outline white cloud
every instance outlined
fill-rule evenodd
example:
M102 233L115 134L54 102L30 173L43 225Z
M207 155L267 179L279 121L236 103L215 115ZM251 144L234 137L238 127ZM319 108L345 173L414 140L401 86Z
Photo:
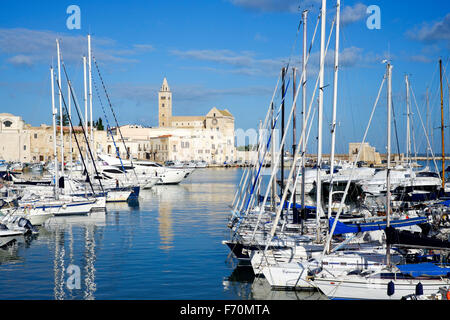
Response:
M432 61L431 59L424 55L414 55L409 57L409 60L413 62L430 63Z
M267 37L264 36L259 33L256 33L254 37L254 40L261 42L266 42L268 41Z
M214 101L216 97L229 96L258 96L271 94L273 89L261 86L255 86L219 89L212 88L208 88L198 85L176 85L170 84L174 97L174 101L183 102ZM122 83L117 83L112 86L112 92L116 98L134 101L138 105L157 105L157 93L160 88L160 84L144 84Z
M366 12L367 8L366 4L358 3L353 6L344 6L341 10L341 15L340 19L342 24L344 25L353 23L364 19L368 16Z
M314 6L320 5L321 0L227 0L234 5L250 10L261 12L279 12L298 13L307 8Z
M442 20L432 23L425 23L421 26L407 32L407 36L408 36L412 39L424 42L428 42L431 43L440 41L444 40L445 41L450 41L450 12Z
M8 59L9 60L7 61L16 66L32 66L34 62L33 63L33 58L29 56L20 54L21 55L16 55Z
M247 9L264 12L298 12L299 1L295 0L228 0L233 4Z
M206 50L172 50L170 53L184 59L193 59L210 63L210 65L202 66L190 66L185 68L209 71L217 73L236 74L250 76L259 76L272 77L277 76L280 72L281 68L290 62L291 66L296 66L300 69L301 61L300 57L293 57L289 62L289 57L258 58L256 53L247 51L243 52L236 52L229 50L214 50L208 49ZM361 48L353 46L340 50L339 61L341 67L364 67L376 61L381 61L381 57L372 53L367 53ZM319 51L311 52L311 56L308 63L309 72L317 72L319 65ZM334 65L334 50L328 49L326 60L326 66L330 67Z
M22 28L0 28L0 54L8 55L7 61L14 65L25 65L30 66L37 63L50 62L56 55L56 38L60 39L61 53L65 61L79 61L83 55L87 55L87 36L75 36L43 30L34 30ZM114 39L92 36L92 50L95 57L101 61L122 63L125 62L136 62L137 60L129 57L137 54L154 50L153 46L146 44L137 44L131 47L125 48L119 46Z

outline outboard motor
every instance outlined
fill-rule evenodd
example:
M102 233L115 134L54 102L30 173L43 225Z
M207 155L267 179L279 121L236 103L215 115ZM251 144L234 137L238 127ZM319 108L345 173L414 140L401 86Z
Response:
M27 230L32 233L38 233L38 231L36 227L34 227L28 219L21 217L20 217L17 223L19 227L23 228Z

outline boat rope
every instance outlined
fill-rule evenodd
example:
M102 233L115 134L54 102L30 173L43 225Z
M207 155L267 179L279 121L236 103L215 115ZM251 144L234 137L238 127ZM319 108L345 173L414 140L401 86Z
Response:
M127 179L128 179L127 172L123 164L122 158L120 157L120 153L115 141L114 137L112 133L110 124L101 98L94 78L92 78L95 90L96 90L97 96L99 100L105 119L107 126L107 134L108 132L113 142L114 147L116 151L116 153L120 161L122 169L124 172Z
M329 246L340 215L341 214L350 185L354 177L357 162L359 161L361 154L362 147L365 142L375 111L382 91L382 89L386 80L386 75L384 75L380 86L376 100L372 109L368 124L365 131L364 135L359 148L358 149L358 153L356 158L353 164L353 167L348 181L345 188L343 197L342 197L336 217L331 230L329 228L326 241L326 245L324 247L320 261L322 260Z
M108 92L107 92L105 84L102 77L96 60L94 56L92 56L95 65L106 96L109 105L112 113L115 120L117 130L119 133L127 154L128 160L129 158L132 168L137 180L139 178L138 177L134 168L134 165L129 150L126 146L125 141L122 134L116 115L112 106L111 100L110 100Z
M428 134L425 128L421 115L420 110L419 110L415 95L413 90L412 87L410 87L412 96L414 100L416 108L421 124L424 131L428 146L428 147L430 150L435 167L440 180L441 178L441 176L439 170L437 170L438 167L436 162L434 153L432 147L430 143Z
M71 117L68 117L74 136L77 147L79 151L83 166L85 169L88 179L87 179L93 193L95 196L95 192L92 184L89 178L89 175L86 164L83 157L80 145L79 145L75 130L74 129ZM63 93L61 95L63 104L67 112L67 108ZM59 81L60 79L56 77L56 73L54 71L56 82L59 88L60 88L60 83ZM71 89L71 84L69 80L68 81L69 86ZM87 141L84 130L83 131L86 141ZM78 116L80 117L80 115L77 109ZM58 168L54 169L58 171Z
M276 216L270 233L269 240L266 245L266 251L270 242L275 234L279 219L280 219L280 215L283 209L284 205L293 176L293 172L295 168L293 164L288 175L289 178L283 191L283 195L279 206L277 210ZM302 133L299 142L296 147L293 163L297 162L301 145L305 141L304 138L306 134L306 127L302 128ZM321 62L320 69L325 67L325 59L328 49L329 44L331 39L332 32L335 24L335 20L334 18L328 39L325 49L324 59ZM320 74L317 77L314 90L314 94L311 98L311 101L308 109L308 113L306 119L308 120L310 116L312 105L314 101L315 93L319 84ZM300 90L301 83L300 82L293 102L295 106ZM293 112L294 108L291 108L291 112L288 119L287 127L289 127ZM278 166L279 159L281 155L279 154L277 158L277 164L276 162L274 170L276 170ZM286 131L283 137L281 144L282 145L284 144L287 132ZM269 186L273 181L273 174L270 179ZM264 207L263 205L260 212L264 212ZM308 61L310 56L308 54ZM303 79L303 72L301 77ZM324 88L320 88L321 91ZM268 194L266 191L266 197Z
M79 106L76 97L74 93L73 87L70 82L69 79L65 65L65 64L62 60L62 64L65 76L70 88L70 90L78 117L79 117L80 121L82 120L82 115L81 117ZM90 146L89 142L87 138L86 133L83 126L80 127L82 127L82 131L85 139L87 148L90 156L92 160L95 173L98 177L99 174ZM103 194L104 193L105 193L103 186L100 179L99 178L99 183ZM86 172L89 182L92 188L92 186L87 169L85 165ZM68 112L67 107L65 101L64 104L67 114ZM76 134L73 135L76 137ZM58 85L60 85L59 83L58 81ZM81 156L81 152L80 150L80 154Z

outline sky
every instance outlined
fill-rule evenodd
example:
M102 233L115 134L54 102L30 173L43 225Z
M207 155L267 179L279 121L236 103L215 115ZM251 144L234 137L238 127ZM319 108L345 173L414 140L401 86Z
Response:
M287 65L301 67L303 25L299 24L303 10L308 9L308 45L311 49L307 75L308 103L317 109L317 94L313 97L313 90L319 69L320 25L313 43L312 40L321 4L321 0L211 0L47 1L1 1L0 6L0 111L21 116L26 122L36 126L51 122L50 65L56 66L56 38L60 39L62 57L82 109L83 105L83 73L82 56L87 54L87 34L91 34L93 55L98 65L119 123L158 126L158 107L157 94L165 76L173 93L173 115L204 115L213 107L227 109L234 115L236 129L256 128L265 115L278 81L281 68ZM405 75L409 76L413 143L418 153L426 152L426 140L422 124L426 128L426 91L428 87L430 141L432 131L433 151L441 152L440 130L439 59L443 61L445 127L450 123L449 88L446 73L450 55L450 2L442 0L420 1L342 0L339 60L336 147L338 153L348 153L348 143L361 141L386 68L382 61L388 59L393 65L393 95L395 119L393 131L393 150L406 151L406 98ZM330 124L332 117L333 69L335 38L334 18L336 2L327 0L326 39L330 39L325 71L323 131L323 151L330 152ZM366 140L380 152L385 153L386 137L386 91L384 87ZM93 89L94 118L105 118L102 105L112 126L112 120L97 71L93 68L94 83L98 90ZM375 4L380 10L380 29L368 29L367 22L371 15L366 8ZM66 12L70 4L80 7L80 29L69 29L66 22L72 18L72 11ZM313 119L308 146L309 152L316 152L317 116ZM292 105L292 74L290 71L286 106L288 114ZM450 127L446 128L445 145L450 147ZM277 108L282 101L278 89L274 102ZM297 104L297 119L300 115L301 104ZM297 131L301 131L301 122L297 120Z

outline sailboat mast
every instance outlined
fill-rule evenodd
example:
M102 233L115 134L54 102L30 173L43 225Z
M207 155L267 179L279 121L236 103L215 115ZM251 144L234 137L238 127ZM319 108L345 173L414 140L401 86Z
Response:
M86 56L83 56L83 68L84 74L83 72L84 78L84 103L85 107L84 120L84 128L87 136L88 134L88 102L87 83L87 79L86 60ZM86 141L86 154L87 166L89 166L87 144L89 143L87 138ZM86 171L88 171L88 169L86 166Z
M68 108L69 126L69 145L70 163L70 174L72 169L73 171L73 160L72 141L72 126L70 125L71 117L71 97L70 88L70 84L68 81L67 85L68 91Z
M295 67L291 70L293 70L293 98L294 104L293 109L294 107L293 116L293 141L292 150L293 162L294 160L294 156L296 152L296 101L295 96L296 98L296 92L297 88L296 83L297 72L296 74L297 69ZM293 219L293 223L296 224L298 223L298 217L296 203L296 193L294 189L293 192L293 205L292 209ZM295 183L297 176L297 170L294 170L293 177ZM296 165L295 161L291 164L296 167Z
M284 135L285 131L285 98L286 90L285 85L286 69L284 66L282 69L282 95L281 116L281 139ZM282 193L284 190L284 144L283 144L280 151L281 153L280 174L281 183L280 184L280 189ZM283 209L281 212L281 216L283 219ZM280 197L281 199L282 195L281 193ZM283 207L281 208L284 208L284 204Z
M94 154L96 152L94 144L93 129L93 119L92 92L92 65L91 44L91 37L89 33L88 36L88 63L89 83L89 100L90 120L90 131L89 133L91 144L94 150Z
M304 10L302 14L303 22L303 49L302 68L302 72L303 76L301 82L302 80L302 130L304 130L306 123L306 106L307 102L306 85L307 74L306 70L307 50L307 19L308 11ZM301 208L302 212L301 227L302 235L303 233L303 220L305 209L305 189L304 191L305 183L305 171L306 143L302 139L301 143L302 147L302 158L301 162L302 168L301 199Z
M326 17L326 0L322 0L321 13L321 35L320 58L319 85L318 117L318 130L317 159L316 168L317 166L316 181L316 212L317 234L317 239L318 243L321 239L320 230L320 218L322 210L321 197L321 179L322 153L322 132L323 110L323 100L324 78L325 39Z
M62 93L60 89L58 90L59 100L60 120L60 136L61 142L60 140L61 146L60 144L61 156L61 170L63 176L64 174L64 146L63 125L64 127L63 120L62 99ZM59 41L60 40L56 39L57 49L57 53L58 73L58 78L61 83L61 66L60 68L61 61L60 48Z
M388 80L387 89L387 166L386 173L387 171L386 182L386 207L387 227L390 227L391 195L390 179L391 163L391 123L392 101L392 67L388 61L387 66L387 76ZM391 265L390 246L388 243L386 246L386 251L387 265L389 266Z
M336 120L337 98L338 77L339 61L339 43L340 21L340 0L337 0L336 9L336 34L334 68L334 72L333 103L332 117L331 130L331 144L330 167L330 175L333 175L334 169L335 148L336 132ZM331 212L332 196L333 185L334 184L330 183L330 190L328 208L328 218L332 217L331 216Z
M411 146L410 127L410 113L409 94L409 82L408 75L405 75L406 93L406 105L407 113L406 140L406 157L407 163L410 163Z
M430 130L429 119L429 103L428 90L428 86L426 89L426 108L427 112L426 117L426 125L427 135L428 135ZM427 146L426 156L427 160L427 167L429 164L429 157L430 147L428 144Z
M340 0L336 0L336 23L335 46L334 69L334 74L333 101L332 120L331 127L331 144L330 167L330 173L331 177L330 181L328 201L328 219L332 218L331 217L333 184L334 166L335 151L336 129L336 122L337 100L338 77L339 63L339 46L340 24ZM329 248L326 250L329 251Z
M442 87L442 59L439 59L439 69L441 89L441 126L442 146L442 188L446 187L445 186L445 156L444 135L444 93Z
M275 123L274 112L274 104L275 103L271 102L271 132L272 136L271 151L271 167L272 169L275 165L275 132L276 132L274 127ZM276 205L276 201L275 199L277 191L276 190L276 183L272 183L271 194L271 198L272 210L275 211Z
M56 132L56 118L57 110L55 107L54 86L54 73L53 68L52 66L50 70L51 72L51 93L52 109L52 113L53 135L54 157L55 173L54 175L55 179L55 183L54 190L55 198L58 199L59 197L59 182L58 161L57 153Z

